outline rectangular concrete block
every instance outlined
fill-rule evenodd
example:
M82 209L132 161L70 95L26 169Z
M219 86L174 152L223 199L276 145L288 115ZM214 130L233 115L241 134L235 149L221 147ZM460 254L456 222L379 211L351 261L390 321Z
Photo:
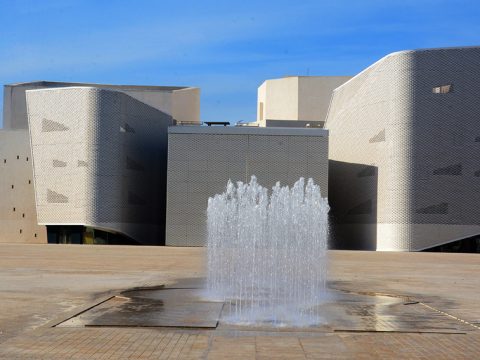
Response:
M283 185L291 185L301 177L315 176L316 181L326 187L328 180L328 137L323 129L274 129L270 128L250 129L208 127L170 128L169 143L170 148L182 153L188 161L188 172L173 171L183 165L176 155L169 153L167 211L167 228L171 236L167 236L167 245L176 246L204 246L206 241L206 214L209 197L225 192L227 180L249 182L252 175L256 175L260 184L270 189L278 180ZM182 234L186 225L186 238L172 235L175 225ZM208 145L203 147L190 146L191 143ZM310 164L308 160L314 157L319 159ZM180 195L182 191L188 196ZM320 145L311 141L316 140ZM181 173L185 178L180 178Z

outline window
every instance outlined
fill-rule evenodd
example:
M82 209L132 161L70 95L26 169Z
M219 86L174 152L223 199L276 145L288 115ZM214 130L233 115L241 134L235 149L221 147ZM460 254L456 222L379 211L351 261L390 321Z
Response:
M14 185L11 185L11 188L14 189Z
M28 180L28 184L31 184L31 180Z
M50 132L61 131L65 131L69 130L69 128L63 124L61 123L46 119L43 119L42 122L42 132Z
M13 212L17 211L16 210L15 206L14 208L13 206Z
M30 158L26 157L26 161L30 160L28 159Z
M135 129L127 123L126 123L122 126L120 126L120 132L122 132L135 133Z
M21 228L19 232L20 232L21 235L22 233L22 229Z
M53 167L66 167L67 165L67 163L66 162L54 159L52 162Z
M37 237L37 233L35 233L34 235L35 239Z
M436 86L438 87L433 87L432 92L432 93L437 94L444 94L453 92L453 84L446 84L448 85Z
M23 218L25 218L25 214L23 212L22 217Z
M17 156L17 160L20 158L18 154Z

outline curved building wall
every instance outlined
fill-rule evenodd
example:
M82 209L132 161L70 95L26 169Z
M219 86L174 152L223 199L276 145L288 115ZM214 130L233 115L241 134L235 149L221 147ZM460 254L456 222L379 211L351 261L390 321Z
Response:
M143 103L172 116L175 121L182 122L191 122L200 124L200 89L193 87L165 86L147 86L79 83L41 81L4 85L3 113L4 129L28 129L28 124L26 102L26 91L31 90L71 87L89 87L122 92Z
M421 250L480 233L480 215L477 204L480 200L480 108L478 98L480 87L480 48L452 48L400 52L388 55L334 91L326 126L330 131L330 201L336 221L337 234L347 247L407 251Z
M33 160L37 214L39 223L46 225L84 225L120 233L146 244L157 244L163 239L166 172L167 128L172 121L172 117L121 92L87 87L64 88L27 91L27 103Z

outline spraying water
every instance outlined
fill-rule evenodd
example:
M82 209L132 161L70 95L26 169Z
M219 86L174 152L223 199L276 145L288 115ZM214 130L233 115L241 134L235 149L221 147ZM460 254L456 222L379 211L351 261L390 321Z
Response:
M319 320L317 309L326 287L326 258L328 227L327 215L329 210L327 199L321 197L319 186L309 179L306 185L302 177L292 187L275 185L269 198L267 189L258 184L254 175L249 183L238 182L236 186L229 180L225 192L208 199L208 288L209 296L225 301L227 314L224 321L240 324L264 324L302 326L317 324Z

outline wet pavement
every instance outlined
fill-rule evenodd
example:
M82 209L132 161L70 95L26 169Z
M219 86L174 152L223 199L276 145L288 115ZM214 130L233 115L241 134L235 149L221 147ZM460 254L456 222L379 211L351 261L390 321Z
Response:
M358 293L336 289L327 289L324 300L312 309L319 315L317 323L303 327L291 326L285 321L278 319L281 326L276 326L269 322L260 322L256 324L240 325L231 322L229 316L232 311L228 303L206 300L202 288L204 283L203 279L177 279L179 281L168 286L126 290L103 301L89 309L59 323L56 327L174 327L180 329L191 328L218 329L225 332L229 330L246 331L295 331L376 332L431 333L441 333L460 334L470 331L477 330L475 326L459 319L454 318L422 302L420 297L400 296L372 293Z
M168 327L191 328L216 328L224 303L203 301L198 293L198 289L162 289L160 290L138 290L123 292L76 316L55 326L60 327L99 326L124 327Z

